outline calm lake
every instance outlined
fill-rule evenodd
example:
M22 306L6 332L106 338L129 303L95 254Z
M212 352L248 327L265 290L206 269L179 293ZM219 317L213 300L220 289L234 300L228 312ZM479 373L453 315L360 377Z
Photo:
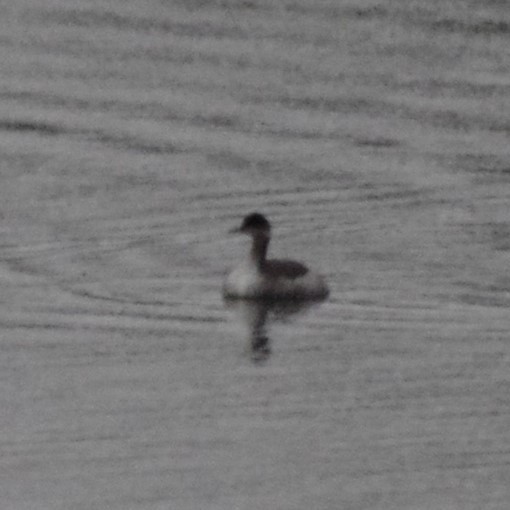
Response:
M2 1L0 27L0 504L4 510L256 510L264 508L282 510L507 510L510 497L510 4L504 0L366 0L109 0ZM300 259L324 274L332 290L329 300L307 306L273 306L224 303L221 294L222 277L247 251L248 240L226 234L253 210L266 214L274 225L271 255Z

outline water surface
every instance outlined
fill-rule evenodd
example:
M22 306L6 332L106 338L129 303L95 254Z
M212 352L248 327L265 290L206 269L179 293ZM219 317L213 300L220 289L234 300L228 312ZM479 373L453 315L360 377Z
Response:
M4 509L283 509L506 509L510 498L510 328L509 113L510 12L505 2L458 0L422 2L272 1L50 1L40 5L23 0L4 6L0 22L0 427L0 494ZM225 234L253 209L266 213L274 223L273 255L301 258L325 274L333 290L329 301L300 310L227 305L220 296L222 276L246 251L246 241Z

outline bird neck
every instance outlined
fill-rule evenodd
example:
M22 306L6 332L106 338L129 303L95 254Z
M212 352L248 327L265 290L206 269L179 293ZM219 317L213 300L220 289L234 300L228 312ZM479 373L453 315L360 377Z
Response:
M252 244L250 254L250 259L256 264L258 268L261 268L266 260L267 251L270 239L269 235L265 233L257 233L252 236Z

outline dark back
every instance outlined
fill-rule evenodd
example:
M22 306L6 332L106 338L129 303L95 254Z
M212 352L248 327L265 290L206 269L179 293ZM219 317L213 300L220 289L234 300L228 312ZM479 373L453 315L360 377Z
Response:
M303 276L308 272L308 268L299 262L291 260L267 260L262 267L262 272L267 275L274 278L283 277L293 279Z

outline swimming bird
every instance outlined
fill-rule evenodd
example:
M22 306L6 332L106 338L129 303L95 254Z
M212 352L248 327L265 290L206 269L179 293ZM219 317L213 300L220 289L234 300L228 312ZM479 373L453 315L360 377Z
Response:
M292 260L267 259L266 257L271 236L271 226L266 217L258 212L254 212L244 217L241 226L229 232L246 234L251 237L252 241L251 249L247 258L227 275L223 287L223 293L226 298L284 300L316 300L328 297L329 289L322 276L312 271L300 262Z

